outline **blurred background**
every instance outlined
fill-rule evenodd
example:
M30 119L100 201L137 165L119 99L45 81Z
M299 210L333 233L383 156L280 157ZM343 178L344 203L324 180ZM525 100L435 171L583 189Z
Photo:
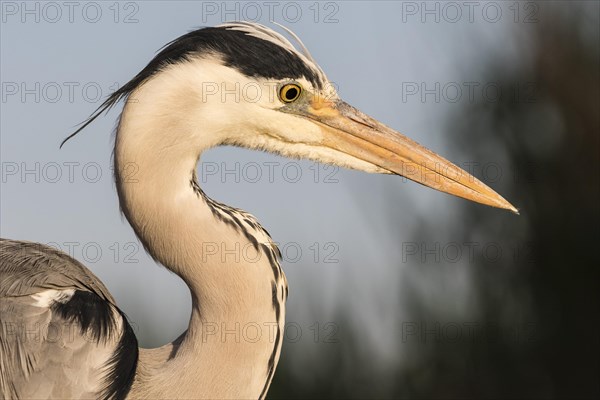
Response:
M457 163L491 186L520 209L520 217L432 191L398 177L369 175L233 148L219 148L206 153L197 169L201 185L210 197L253 213L281 246L290 287L285 342L269 398L396 398L419 399L489 398L599 398L598 267L594 250L599 238L600 10L598 1L432 2L349 1L345 2L69 2L1 1L1 155L0 236L52 244L80 260L104 281L132 322L142 346L151 347L170 342L186 329L190 310L189 294L182 281L154 263L144 252L127 223L120 217L111 171L112 130L119 110L111 111L59 151L58 143L108 95L138 72L162 45L191 29L237 19L283 23L301 37L346 101Z

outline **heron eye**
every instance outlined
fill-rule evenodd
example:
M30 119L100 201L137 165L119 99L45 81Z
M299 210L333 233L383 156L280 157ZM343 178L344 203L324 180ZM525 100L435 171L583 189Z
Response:
M301 90L302 90L300 86L296 84L286 84L281 88L279 93L281 101L285 103L289 103L294 101L300 96Z

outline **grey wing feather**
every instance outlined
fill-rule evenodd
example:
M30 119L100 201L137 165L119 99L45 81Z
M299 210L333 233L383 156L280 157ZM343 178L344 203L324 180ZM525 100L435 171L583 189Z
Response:
M95 398L116 399L125 397L134 378L138 355L137 340L123 313L116 306L114 300L104 285L84 266L64 253L40 244L0 239L0 397L7 399L30 398Z
M106 288L95 275L79 262L66 254L48 246L37 243L4 239L0 239L0 298L28 295L47 289L80 289L93 292L114 305L114 300Z

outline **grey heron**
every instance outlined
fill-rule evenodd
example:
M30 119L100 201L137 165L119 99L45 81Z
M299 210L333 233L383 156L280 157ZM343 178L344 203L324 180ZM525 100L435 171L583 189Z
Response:
M136 76L109 97L69 139L121 100L126 101L116 128L114 151L115 179L121 210L150 256L183 279L191 291L192 309L188 329L173 342L154 349L139 348L132 328L105 286L85 266L62 252L40 244L2 239L0 259L0 392L3 398L154 398L266 398L281 351L288 288L276 244L252 215L210 199L199 187L195 172L202 151L221 145L235 145L369 172L401 175L426 186L490 206L518 212L512 205L483 183L435 153L345 103L298 37L283 26L289 37L256 23L235 22L192 31L168 43ZM203 242L249 245L259 256L251 262L203 256ZM211 334L207 327L230 327L236 324L253 326L262 331L251 340L223 340L223 336ZM126 179L126 169L135 165L135 179Z

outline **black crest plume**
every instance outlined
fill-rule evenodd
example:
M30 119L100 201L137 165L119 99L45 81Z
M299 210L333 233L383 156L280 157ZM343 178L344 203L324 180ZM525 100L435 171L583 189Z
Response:
M289 50L273 42L250 35L246 32L228 27L209 27L192 31L172 41L159 50L156 56L149 62L147 66L132 79L108 97L80 127L61 142L60 149L70 139L83 130L104 112L108 111L120 101L127 98L133 91L166 66L187 60L191 55L199 55L213 52L219 54L223 59L225 65L235 68L246 76L270 79L282 79L286 78L295 79L302 77L306 79L319 89L324 85L323 79L319 73L314 67L307 65L301 57Z

